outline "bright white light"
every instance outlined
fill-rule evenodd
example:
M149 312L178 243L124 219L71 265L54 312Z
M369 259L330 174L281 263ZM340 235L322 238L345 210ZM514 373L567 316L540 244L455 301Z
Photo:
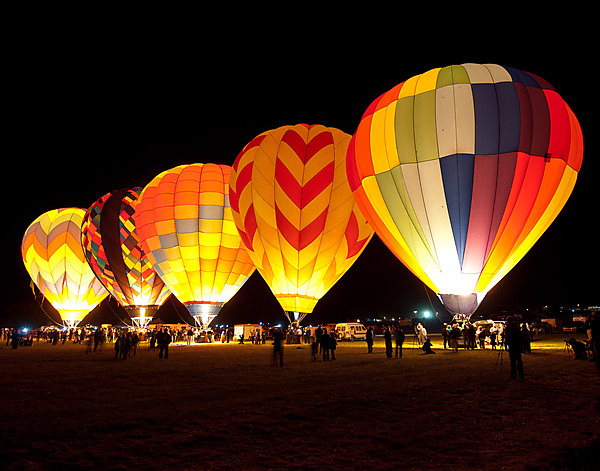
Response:
M430 316L430 315L429 311L424 311L424 313L423 313L425 318L429 318Z

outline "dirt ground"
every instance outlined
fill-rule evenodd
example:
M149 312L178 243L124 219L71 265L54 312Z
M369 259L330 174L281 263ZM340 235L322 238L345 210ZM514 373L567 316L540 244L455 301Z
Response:
M52 346L43 342L16 350L0 345L0 377L2 381L0 400L0 462L3 470L43 470L270 469L315 470L338 469L550 470L596 469L599 449L599 378L595 363L576 361L564 351L564 333L536 338L532 353L524 355L525 381L509 379L509 356L489 349L453 352L441 349L439 336L434 342L435 355L422 355L408 336L402 359L387 359L380 339L373 354L367 354L365 342L339 343L335 362L311 361L309 346L286 345L283 368L272 364L272 346L225 344L171 346L168 360L159 360L157 351L147 351L147 346L125 361L116 360L110 343L101 352L86 354L84 345Z

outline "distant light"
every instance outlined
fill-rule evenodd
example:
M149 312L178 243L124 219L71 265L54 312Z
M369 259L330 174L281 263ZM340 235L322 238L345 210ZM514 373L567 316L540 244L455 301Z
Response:
M429 311L424 311L423 315L424 315L425 318L429 318L430 316L430 315Z

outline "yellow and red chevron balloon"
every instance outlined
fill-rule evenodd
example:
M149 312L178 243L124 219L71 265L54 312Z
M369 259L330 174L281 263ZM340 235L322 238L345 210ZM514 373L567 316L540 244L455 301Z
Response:
M85 210L78 208L66 208L48 211L36 219L27 229L22 240L22 256L25 266L41 293L59 312L64 323L70 327L74 327L98 304L109 294L94 274L85 257L81 242L81 227Z
M110 293L137 323L143 325L150 321L155 312L164 302L170 294L160 277L156 273L140 245L135 224L135 210L142 188L136 187L114 191L105 195L88 208L82 225L81 238L86 258L95 274Z
M136 208L136 224L141 245L159 275L170 290L188 309L193 317L203 324L208 324L218 313L222 305L231 299L255 269L243 245L234 223L229 202L229 181L231 166L199 163L179 166L161 173L144 188Z
M285 311L305 314L312 312L317 302L351 266L366 246L374 233L356 205L347 180L345 167L346 153L351 136L337 129L318 125L299 124L294 126L285 126L260 134L240 152L233 166L230 183L230 200L236 225L254 263Z

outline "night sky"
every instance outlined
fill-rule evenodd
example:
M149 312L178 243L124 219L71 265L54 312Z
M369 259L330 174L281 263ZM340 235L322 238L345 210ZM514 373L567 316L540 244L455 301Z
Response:
M585 147L583 165L575 189L563 211L526 257L490 292L476 313L482 315L536 308L544 303L551 306L600 304L598 230L598 162L595 130L598 96L584 50L592 48L590 35L578 29L574 34L548 34L546 27L492 43L485 34L443 35L424 45L403 33L367 35L350 24L343 35L320 34L329 29L325 23L307 32L283 26L273 29L260 28L260 38L250 23L244 28L219 29L218 33L200 32L207 27L206 19L195 28L163 28L159 22L133 29L131 23L56 27L27 24L5 60L5 74L9 79L5 133L2 246L4 250L0 325L48 323L46 315L36 306L20 255L21 238L28 225L46 210L72 206L86 208L107 192L130 186L145 186L156 174L180 164L210 162L232 165L239 151L258 134L283 125L303 123L327 125L352 134L366 108L378 96L404 80L435 67L467 62L496 63L535 73L549 81L574 111L583 129ZM413 311L436 310L445 320L450 317L435 297L375 236L357 262L306 318L307 323L357 318L410 315ZM283 321L283 313L257 271L221 312L217 323ZM168 300L160 316L175 322L188 315L182 306ZM113 308L124 318L112 300L109 308L104 301L93 320L115 323Z

